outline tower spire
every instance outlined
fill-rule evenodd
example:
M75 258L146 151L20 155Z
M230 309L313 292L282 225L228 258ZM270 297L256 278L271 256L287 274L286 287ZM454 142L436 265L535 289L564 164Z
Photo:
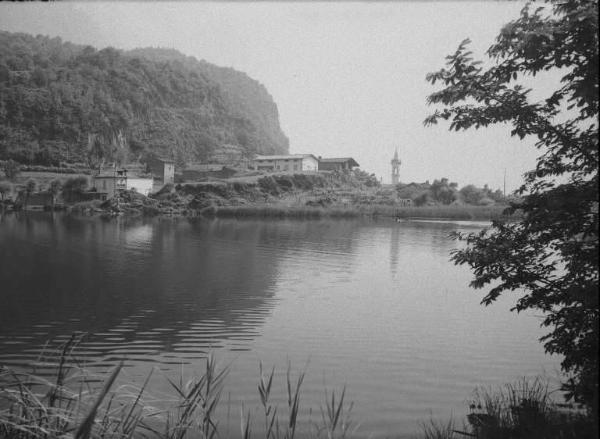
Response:
M400 166L401 162L398 157L398 150L396 147L395 152L393 158L391 161L392 168L392 172L391 176L392 184L395 185L399 183L399 174Z

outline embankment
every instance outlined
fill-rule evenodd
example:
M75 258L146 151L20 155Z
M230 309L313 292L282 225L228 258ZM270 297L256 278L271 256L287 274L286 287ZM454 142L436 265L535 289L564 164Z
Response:
M356 180L343 175L315 174L277 174L207 182L171 185L165 187L157 193L147 197L131 192L124 192L116 199L110 200L99 206L102 210L116 214L121 213L147 215L182 215L186 216L284 218L349 218L362 216L373 217L388 217L398 219L490 220L502 218L506 205L473 206L469 205L440 205L417 207L405 206L388 191L366 187Z

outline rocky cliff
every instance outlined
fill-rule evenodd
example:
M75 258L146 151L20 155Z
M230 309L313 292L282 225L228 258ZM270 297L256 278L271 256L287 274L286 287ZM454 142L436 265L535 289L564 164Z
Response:
M110 159L123 154L134 160L151 155L167 156L181 163L188 161L209 161L224 149L235 147L246 156L256 153L288 153L288 140L280 129L276 105L264 86L244 73L197 60L170 49L138 49L126 52L110 48L99 50L89 46L79 46L54 38L0 32L0 160L12 159L29 164L57 165L61 162L87 162L90 154L103 155Z

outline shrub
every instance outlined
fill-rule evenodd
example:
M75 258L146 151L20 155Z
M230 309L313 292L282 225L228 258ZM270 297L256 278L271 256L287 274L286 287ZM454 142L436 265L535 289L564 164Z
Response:
M12 191L12 185L9 183L4 181L0 181L0 201L4 201L10 194Z

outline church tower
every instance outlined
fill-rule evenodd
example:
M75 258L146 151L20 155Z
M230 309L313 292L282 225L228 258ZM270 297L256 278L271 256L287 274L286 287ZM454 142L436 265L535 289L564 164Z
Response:
M391 159L392 171L392 184L395 185L399 183L399 178L400 166L401 162L398 157L398 153L397 148L396 148L394 156L392 160Z

